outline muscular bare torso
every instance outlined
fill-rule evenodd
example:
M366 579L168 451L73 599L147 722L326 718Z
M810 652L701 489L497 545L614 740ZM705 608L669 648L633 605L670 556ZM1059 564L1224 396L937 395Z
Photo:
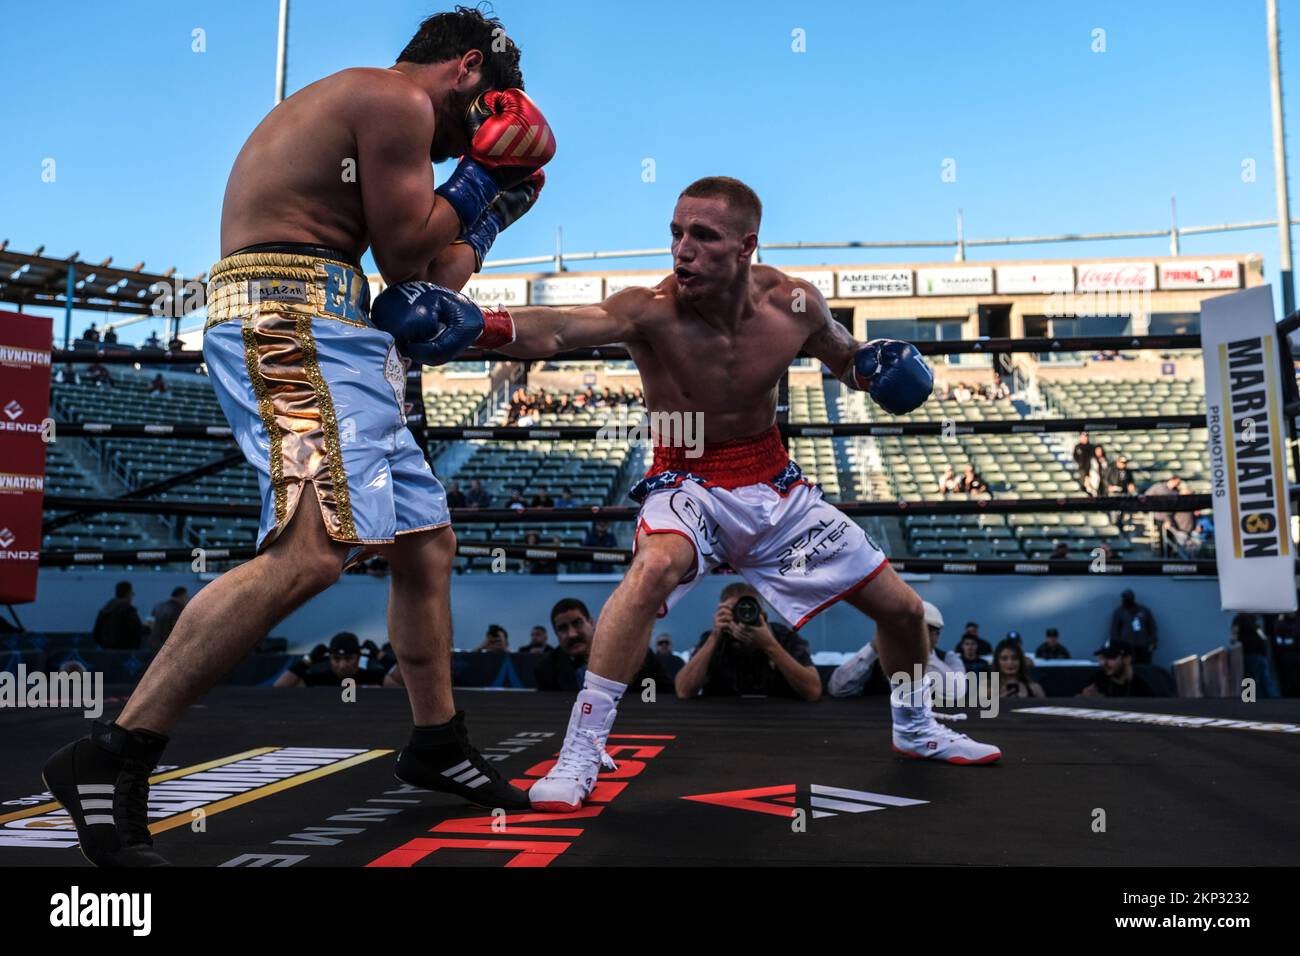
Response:
M649 293L636 310L637 339L626 343L641 375L648 408L651 412L698 412L703 414L704 441L714 443L757 434L774 424L779 382L817 324L812 309L796 313L793 280L772 267L756 266L751 268L750 291L752 307L734 327L702 315L699 308L678 299L672 276Z
M250 244L270 242L300 242L332 247L360 256L368 244L360 190L356 181L355 86L379 70L361 68L344 70L317 81L282 102L256 127L236 158L224 196L221 226L221 252L223 256ZM351 161L351 176L344 163Z

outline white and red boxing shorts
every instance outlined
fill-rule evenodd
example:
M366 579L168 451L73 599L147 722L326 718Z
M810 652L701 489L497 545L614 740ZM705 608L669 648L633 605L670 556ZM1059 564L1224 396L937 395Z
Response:
M867 582L884 567L888 559L861 527L828 502L788 455L775 425L763 434L705 446L700 457L689 458L683 448L656 447L653 466L629 494L640 503L634 550L646 534L677 534L689 541L695 552L695 568L671 593L661 614L665 614L707 573L725 564L748 581L777 613L797 629L820 612Z

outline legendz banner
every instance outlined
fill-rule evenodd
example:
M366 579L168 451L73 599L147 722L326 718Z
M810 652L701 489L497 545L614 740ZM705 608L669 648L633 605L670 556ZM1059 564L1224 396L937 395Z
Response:
M1295 557L1288 514L1288 479L1284 455L1283 390L1271 286L1261 286L1203 301L1201 327L1217 562L1222 609L1258 612L1285 612L1297 610Z
M0 603L21 603L35 600L40 545L42 536L42 514L52 353L52 322L51 318L0 311Z

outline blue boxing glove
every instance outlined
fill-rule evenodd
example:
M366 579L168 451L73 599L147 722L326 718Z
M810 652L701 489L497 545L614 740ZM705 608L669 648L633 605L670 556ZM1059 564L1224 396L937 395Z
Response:
M488 348L514 341L514 325L509 313L503 310L484 312L468 297L447 288L425 281L408 281L386 288L376 299L371 310L371 320L376 327L392 335L401 353L414 361L427 365L439 365L452 360L467 348L476 345Z
M931 394L933 386L933 373L916 348L910 344L899 340L877 339L867 343L858 350L841 380L851 388L868 391L877 404L890 414L901 415L919 408Z

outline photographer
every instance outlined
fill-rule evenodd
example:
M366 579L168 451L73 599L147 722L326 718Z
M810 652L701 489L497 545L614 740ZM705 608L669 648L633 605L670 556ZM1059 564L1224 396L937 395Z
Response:
M757 592L750 585L738 582L723 588L715 614L713 628L703 634L691 658L675 677L678 698L688 699L700 694L711 696L732 696L755 695L794 697L816 702L822 695L821 679L812 662L807 643L785 626L769 623Z
M354 633L340 632L333 637L328 647L320 643L310 652L291 664L278 678L272 686L279 688L322 686L340 687L345 679L354 679L357 685L399 686L395 665L389 670L384 670L382 664L373 664L377 650L373 642L367 641L363 658L363 646Z

